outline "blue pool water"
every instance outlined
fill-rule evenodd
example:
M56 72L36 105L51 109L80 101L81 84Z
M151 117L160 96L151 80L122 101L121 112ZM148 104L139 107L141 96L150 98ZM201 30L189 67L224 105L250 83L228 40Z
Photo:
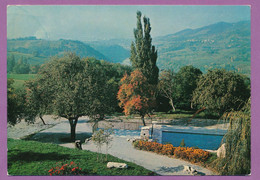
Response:
M117 129L113 129L115 137L116 136L140 136L140 130L131 130ZM98 129L100 129L99 127Z
M162 134L162 143L170 143L174 146L180 146L182 139L184 139L185 145L188 147L197 147L201 149L205 149L216 150L219 148L223 135L222 135L202 134L178 132L169 132L163 131Z

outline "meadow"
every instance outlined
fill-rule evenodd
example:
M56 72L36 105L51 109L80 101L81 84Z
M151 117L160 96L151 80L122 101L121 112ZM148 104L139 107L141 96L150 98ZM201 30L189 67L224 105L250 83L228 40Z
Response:
M24 87L23 86L25 82L25 81L33 79L36 77L36 74L7 74L7 78L9 79L13 79L14 81L13 87L16 89L20 89Z
M70 162L74 162L79 168L82 168L82 172L84 172L84 175L103 175L103 176L107 176L107 175L126 176L128 175L140 176L140 175L149 175L150 177L151 175L156 175L154 172L148 170L142 167L130 162L127 162L110 155L108 155L108 161L97 161L97 153L91 151L81 151L76 149L70 149L70 148L63 147L55 144L41 143L36 141L14 140L14 139L8 139L8 173L9 173L9 175L39 175L39 176L49 176L49 172L48 172L52 167L55 167L60 165L69 164ZM115 169L115 168L109 169L106 167L107 163L109 161L111 162L121 162L121 163L126 163L128 165L128 168L127 169ZM103 155L105 157L105 155Z

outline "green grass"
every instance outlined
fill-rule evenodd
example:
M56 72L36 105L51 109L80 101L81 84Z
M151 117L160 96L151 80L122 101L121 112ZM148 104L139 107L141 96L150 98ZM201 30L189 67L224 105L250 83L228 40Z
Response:
M155 116L160 119L176 119L187 118L191 118L196 111L181 110L177 109L176 111L170 113L160 112L155 112ZM203 112L201 112L194 117L196 118L200 118L205 119L210 118L208 119L213 118L217 118L217 116L216 115Z
M135 176L144 175L156 175L155 173L133 163L124 161L112 156L108 155L108 161L128 163L128 169L108 169L106 166L107 162L97 162L96 157L97 153L92 152L88 151L84 151L62 147L54 144L43 143L31 141L8 139L8 171L9 175L45 175L49 175L48 171L53 167L56 167L58 163L64 164L69 163L72 161L76 163L82 170L82 171L88 175L114 175L118 176L125 175L131 175Z
M36 77L36 74L7 74L7 78L9 79L13 79L14 80L13 87L16 89L20 89L24 88L23 86L25 82L25 81L33 79Z
M7 78L10 79L11 78L15 80L20 80L25 81L33 79L36 77L36 74L7 74Z

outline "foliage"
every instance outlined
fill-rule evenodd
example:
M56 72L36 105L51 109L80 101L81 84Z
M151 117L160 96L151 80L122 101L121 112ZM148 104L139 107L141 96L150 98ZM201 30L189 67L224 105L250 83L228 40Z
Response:
M9 73L13 71L15 64L15 59L13 53L11 56L7 57L7 72Z
M69 164L65 164L60 167L59 166L58 164L56 167L52 167L48 172L49 172L50 176L62 176L67 175L65 176L74 175L84 175L88 173L82 172L82 168L79 168L72 160Z
M174 71L172 70L164 70L164 71L160 73L159 84L159 91L161 95L168 99L171 106L174 112L176 110L174 104L176 90L175 75Z
M16 74L28 74L30 71L30 65L28 63L27 59L24 59L22 56L17 62L17 63L12 64L14 65L12 69L12 72ZM14 58L13 55L12 57Z
M185 66L180 69L176 75L175 80L175 86L176 88L175 93L174 95L176 100L174 101L178 102L179 107L185 109L192 109L192 104L191 102L192 98L192 94L195 89L196 89L198 80L202 74L202 73L200 70L200 69L194 67L190 65L191 66Z
M92 140L96 146L98 150L97 157L97 161L99 161L99 158L102 162L102 156L101 151L102 145L106 142L106 138L104 134L104 130L102 129L98 129L100 130L95 131L93 135L92 136ZM99 157L100 155L100 159Z
M151 151L159 154L168 155L174 155L174 157L183 159L188 160L194 163L199 162L204 162L208 159L210 155L209 152L205 151L201 149L196 149L188 147L175 147L171 144L162 144L155 142L151 142L139 140L139 141L134 142L134 147L139 149L142 150Z
M43 80L37 79L39 80L34 80L28 81L25 83L26 87L26 104L25 102L26 107L25 112L26 110L25 116L25 120L30 122L34 122L36 117L39 116L45 126L45 123L42 117L42 116L46 114L50 114L52 112L51 105L49 102L48 96L50 95L47 89L43 88L41 88L41 81Z
M79 150L64 147L54 144L42 143L34 141L28 141L20 140L8 139L8 175L18 175L22 176L26 175L35 176L48 176L49 174L50 167L56 167L58 162L62 162L62 164L68 164L72 161L77 163L82 168L82 172L86 173L85 175L91 176L96 175L111 176L130 175L134 176L141 175L156 175L156 174L144 168L133 163L122 160L112 156L108 154L108 161L115 162L126 163L129 167L126 169L119 169L113 168L109 169L106 167L107 163L105 162L96 162L96 155L97 153L89 151L77 151Z
M113 139L112 134L114 134L114 132L112 128L113 127L105 127L104 129L100 129L94 132L92 136L92 139L98 150L97 159L99 162L99 159L104 160L102 159L101 148L104 143L106 146L106 158L105 160L107 161L108 150L111 146L111 143ZM100 159L99 157L100 155Z
M210 154L208 154L210 153L201 149L196 149L188 147L177 147L174 152L175 157L187 160L189 160L189 161L194 163L199 162L204 162L208 159Z
M93 58L88 58L86 59L87 63L87 73L89 73L92 79L89 79L89 84L93 84L92 89L88 91L89 97L88 101L94 103L90 103L90 106L88 110L89 114L87 115L95 122L97 122L104 119L104 115L119 109L118 106L117 94L120 80L125 73L130 73L132 68L118 64L113 64L102 60L100 61ZM91 75L89 72L93 72Z
M250 64L251 53L250 36L250 21L242 21L235 23L218 23L192 30L188 29L172 34L156 38L154 42L159 51L157 64L160 69L173 69L176 73L182 67L188 65L192 65L205 73L209 70L212 70L216 68L223 68L230 71L231 70L249 76L251 71Z
M8 79L7 84L7 111L8 117L7 115L7 120L10 125L14 125L22 119L24 114L23 115L24 107L24 95L22 91L20 90L15 91L15 90L13 87L14 80L12 79Z
M249 97L250 95L250 90L246 84L245 85L245 80L243 76L234 72L229 72L223 69L215 69L216 70L210 71L201 77L196 88L193 93L193 103L200 108L205 107L209 111L217 113L221 116L224 112L228 112L232 110L232 109L236 110L240 109Z
M142 26L141 18L142 14L139 10L137 13L137 27L138 28L134 29L135 42L132 42L131 47L131 53L130 60L132 64L132 65L135 69L139 69L147 79L148 83L151 84L156 85L158 82L158 74L159 70L157 66L156 67L157 55L157 51L155 50L155 46L152 45L152 39L150 35L151 29L150 23L150 19L146 17L143 17L143 20L144 26Z
M111 143L113 139L112 135L114 134L114 131L111 126L108 126L104 128L104 138L106 146L106 161L108 160L108 156L107 158L108 153L108 149L111 148Z
M155 85L149 84L147 78L138 70L133 71L129 77L127 74L121 79L121 85L118 92L117 97L120 102L119 101L119 106L123 108L126 115L138 113L141 117L143 121L143 122L145 126L144 117L145 115L149 113L156 104L155 95Z
M21 53L23 56L28 58L28 62L31 64L42 64L46 62L50 57L55 56L63 56L69 51L74 52L78 55L83 58L88 57L94 57L98 59L100 59L109 60L105 56L88 45L80 41L74 40L65 40L63 39L51 41L52 40L34 39L35 40L25 39L17 40L13 39L9 39L8 41L7 39L7 49L9 54L13 54L17 60L20 56Z
M47 109L56 115L68 119L71 127L71 138L74 142L77 122L79 117L88 115L92 120L97 121L103 118L105 114L111 112L114 107L110 105L111 99L115 98L115 90L114 93L114 97L110 89L111 85L107 78L106 73L102 68L102 67L91 61L91 59L85 59L81 60L76 54L69 53L60 58L55 57L49 62L43 66L35 81L27 84L29 91L35 91L27 95L37 104L41 104L37 113L45 113Z
M217 159L214 165L219 172L223 175L246 175L250 174L251 170L251 106L251 97L240 111L232 111L224 115L225 119L229 122L229 127L228 131L224 137L225 141L226 157Z

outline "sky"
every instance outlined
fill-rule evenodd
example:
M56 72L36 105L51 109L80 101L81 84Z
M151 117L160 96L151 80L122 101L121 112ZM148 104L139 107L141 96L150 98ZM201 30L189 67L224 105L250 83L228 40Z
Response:
M139 11L144 15L150 19L152 29L151 33L152 37L162 36L175 33L188 28L194 29L219 22L234 22L250 20L250 6L164 6L93 6L34 6L30 6L8 6L7 13L7 38L11 39L21 37L36 36L37 38L54 40L63 39L68 39L84 41L106 40L113 39L134 39L133 30L136 26L136 12Z

